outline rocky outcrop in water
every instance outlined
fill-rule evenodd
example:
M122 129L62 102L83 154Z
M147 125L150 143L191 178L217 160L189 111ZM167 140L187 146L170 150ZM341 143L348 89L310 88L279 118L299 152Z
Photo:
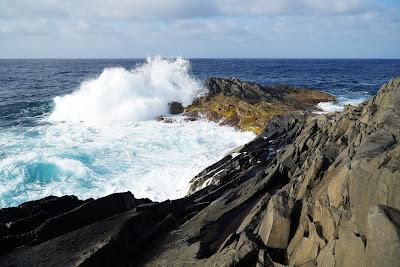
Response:
M336 100L335 97L321 91L304 88L296 88L285 85L263 86L248 82L242 81L235 78L231 79L211 77L206 81L205 86L208 90L208 94L195 100L192 105L188 106L186 114L190 117L195 117L201 115L205 116L210 120L237 127L243 130L252 131L259 134L271 118L276 115L305 110L313 111L320 110L316 105L321 102L331 102Z
M158 203L145 199L135 199L130 192L111 195L100 199L82 201L70 196L60 198L52 197L24 204L18 207L0 210L0 266L230 266L399 266L400 255L400 77L385 84L373 98L356 107L349 106L341 113L315 115L306 113L298 113L275 116L256 139L236 150L202 172L192 180L190 193L186 198Z
M174 101L170 103L169 104L169 113L173 115L178 114L180 114L184 112L184 108L181 103Z

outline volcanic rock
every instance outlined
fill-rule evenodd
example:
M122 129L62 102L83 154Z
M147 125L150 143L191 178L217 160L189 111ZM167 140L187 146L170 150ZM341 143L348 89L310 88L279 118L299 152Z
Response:
M174 101L174 102L169 103L169 113L174 115L176 114L180 114L184 112L184 108L181 103L177 102Z
M159 203L144 199L136 199L129 193L114 194L102 199L81 201L71 196L47 198L0 210L0 266L292 266L397 266L400 260L400 79L396 77L383 86L374 97L356 107L348 106L343 112L320 115L304 112L275 116L254 140L230 153L197 175L191 182L189 194L183 198ZM232 92L254 102L260 92L255 88L249 92L236 88Z
M205 85L208 90L208 95L199 98L194 101L192 105L188 106L186 114L193 117L197 114L201 114L214 121L237 127L243 130L252 131L258 135L274 115L283 114L296 111L313 110L320 110L316 105L321 102L331 102L336 100L335 97L321 91L304 88L297 88L284 85L278 85L266 87L234 78L230 79L211 77L206 81Z
M278 248L286 248L288 244L289 235L290 229L290 222L288 205L286 197L280 194L275 194L270 200L266 210L264 218L261 222L258 234L264 243L267 247Z

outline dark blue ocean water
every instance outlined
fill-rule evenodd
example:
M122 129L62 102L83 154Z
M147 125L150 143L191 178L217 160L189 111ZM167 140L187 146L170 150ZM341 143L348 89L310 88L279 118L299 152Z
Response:
M382 84L392 77L400 75L400 60L387 60L375 59L371 60L343 59L191 59L191 74L195 77L202 80L210 76L229 77L235 77L265 85L282 83L297 86L313 87L331 93L343 101L368 97L375 93ZM50 59L8 60L0 59L0 127L26 123L32 123L32 119L42 116L51 111L53 97L67 94L78 88L82 81L97 77L105 68L114 67L123 67L130 70L145 60L129 59Z
M167 110L167 103L173 100L190 103L203 80L210 76L235 77L265 85L278 84L317 88L337 96L338 105L328 104L329 109L348 103L357 103L375 93L383 83L387 82L391 77L400 75L400 60L337 60L191 59L190 64L184 60L165 60L156 58L144 64L144 60L113 59L35 60L0 60L0 208L51 195L74 194L81 198L98 197L112 193L130 190L138 197L147 197L157 200L181 197L187 192L188 182L199 172L234 148L243 144L255 137L252 133L239 132L230 127L223 127L207 121L186 122L178 117L176 122L168 124L154 121L154 117Z

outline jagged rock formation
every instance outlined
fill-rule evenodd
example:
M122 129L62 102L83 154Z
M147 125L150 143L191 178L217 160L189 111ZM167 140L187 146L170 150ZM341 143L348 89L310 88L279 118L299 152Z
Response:
M195 117L201 114L214 121L237 127L243 130L252 131L259 134L271 118L276 115L297 111L310 110L320 110L316 105L321 102L327 102L336 101L335 97L323 92L317 90L296 88L285 85L278 85L266 87L234 78L230 79L212 77L207 80L205 85L208 90L207 96L201 97L195 100L193 104L187 107L187 115L191 117Z
M348 106L343 113L308 116L303 119L290 117L294 122L282 127L282 120L277 118L268 125L261 137L260 147L263 147L266 140L270 140L272 145L282 139L281 134L286 134L283 138L288 145L284 146L271 161L260 176L260 183L269 182L272 177L284 184L271 198L262 221L255 223L257 227L251 230L254 236L260 238L273 261L297 266L397 266L400 261L400 147L399 143L400 131L400 78L392 80L381 88L375 97L357 107ZM235 180L237 171L244 172L243 168L229 168L236 165L246 166L239 161L247 154L245 150L238 150L241 155L227 161L221 166L215 166L216 169L228 169L227 176L214 175L212 168L201 174L192 181L191 192L195 192L205 182L221 186L231 179ZM273 135L273 129L286 129L277 134ZM276 248L281 249L280 257L276 258ZM289 242L286 242L286 233L289 228Z
M0 266L195 266L399 266L400 255L400 77L385 84L374 97L357 107L348 106L342 113L316 115L304 113L275 116L257 138L208 168L193 180L190 195L181 199L159 203L134 198L130 193L115 194L96 200L80 201L73 197L49 198L0 211Z

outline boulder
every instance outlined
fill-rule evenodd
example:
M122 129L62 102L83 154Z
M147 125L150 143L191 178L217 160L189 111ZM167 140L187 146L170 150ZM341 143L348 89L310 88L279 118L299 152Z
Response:
M184 112L184 108L181 103L173 101L174 102L169 103L169 113L174 115L183 113Z

